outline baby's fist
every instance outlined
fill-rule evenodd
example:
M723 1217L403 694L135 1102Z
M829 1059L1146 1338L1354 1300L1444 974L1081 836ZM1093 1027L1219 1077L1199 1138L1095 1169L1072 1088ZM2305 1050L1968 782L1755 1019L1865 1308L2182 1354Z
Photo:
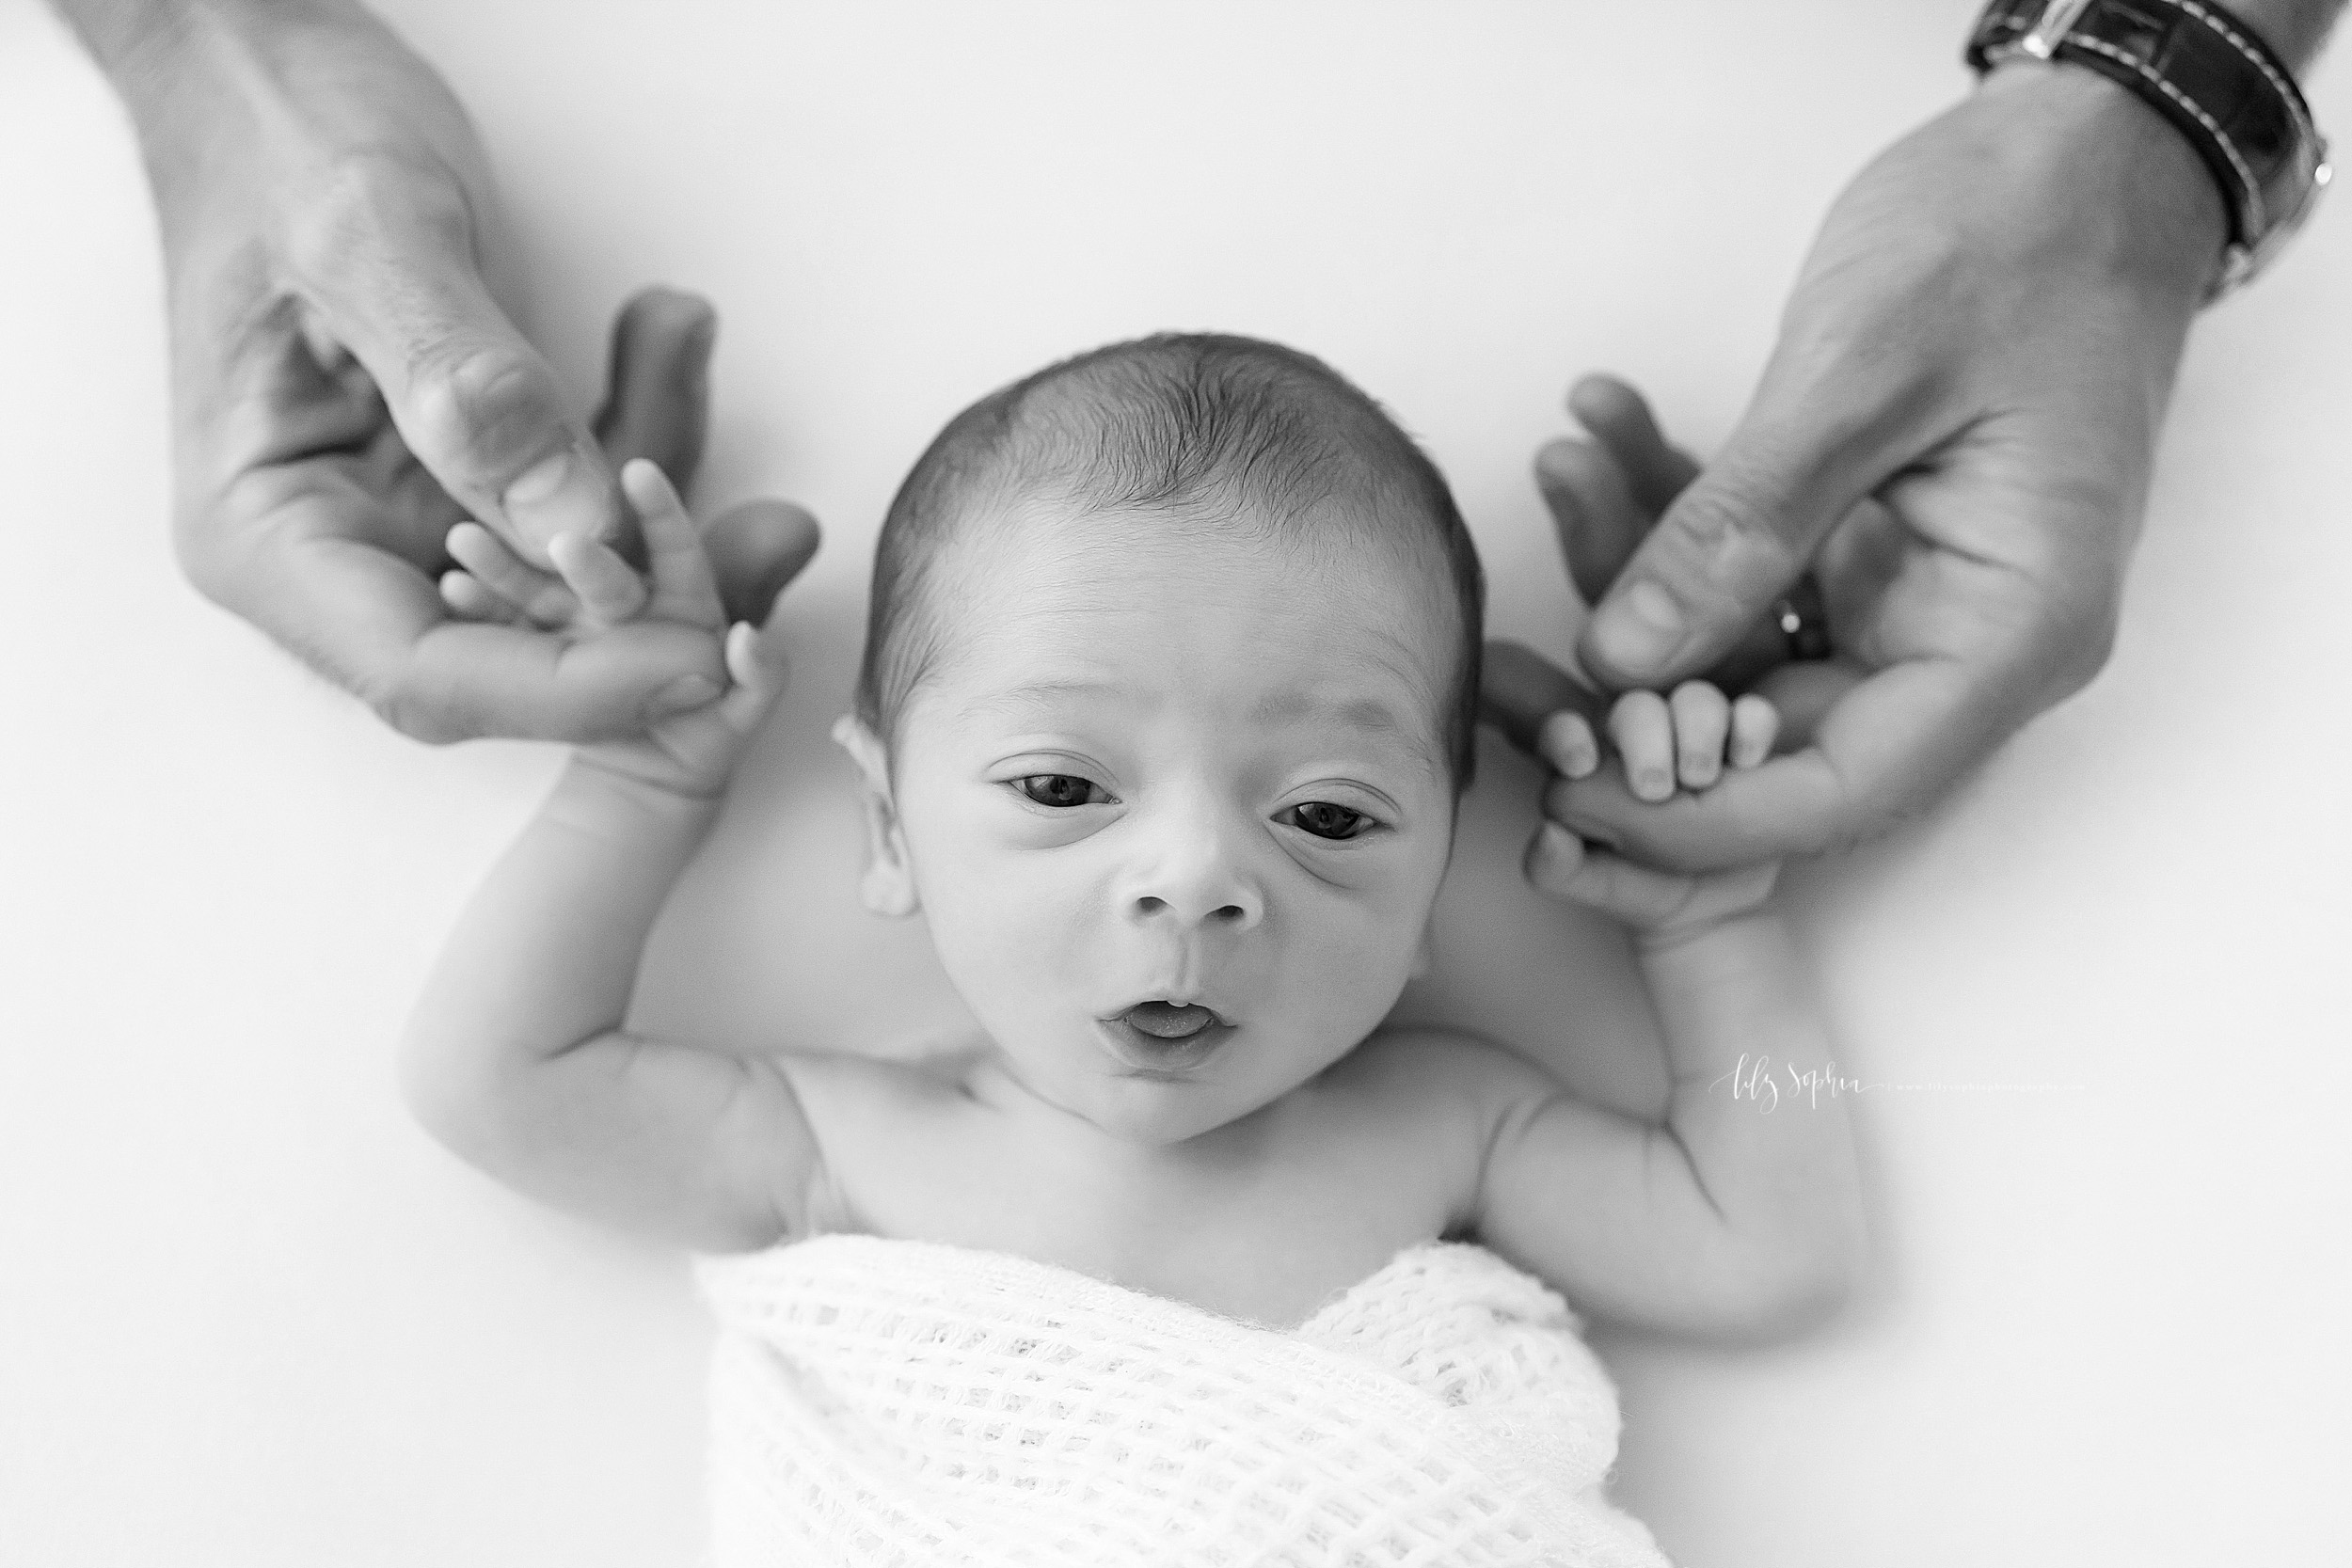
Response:
M1768 700L1751 693L1733 701L1708 682L1694 680L1683 683L1668 698L1645 690L1628 691L1615 700L1608 719L1609 737L1624 767L1629 789L1641 800L1657 803L1671 799L1678 786L1697 793L1717 784L1726 765L1739 768L1756 768L1769 756L1778 730L1778 712ZM1538 746L1545 759L1568 779L1582 779L1598 769L1602 753L1590 723L1580 713L1565 709L1549 716L1538 734Z

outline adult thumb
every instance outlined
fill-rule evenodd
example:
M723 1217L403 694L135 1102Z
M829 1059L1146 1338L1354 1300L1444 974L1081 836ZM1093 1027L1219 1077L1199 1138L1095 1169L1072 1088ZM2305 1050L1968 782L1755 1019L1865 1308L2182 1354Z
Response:
M1675 499L1617 577L1582 632L1579 651L1584 668L1610 688L1658 687L1702 673L1729 652L1805 570L1821 540L1851 509L1917 454L1905 441L1915 423L1905 399L1866 400L1816 380L1804 387L1768 372L1764 387L1724 449Z
M466 193L445 168L388 156L358 163L304 225L292 259L307 302L325 330L359 360L383 394L389 414L407 448L451 496L534 562L546 566L548 542L564 531L612 539L622 524L614 481L584 422L571 411L556 374L494 301L477 264L475 217Z

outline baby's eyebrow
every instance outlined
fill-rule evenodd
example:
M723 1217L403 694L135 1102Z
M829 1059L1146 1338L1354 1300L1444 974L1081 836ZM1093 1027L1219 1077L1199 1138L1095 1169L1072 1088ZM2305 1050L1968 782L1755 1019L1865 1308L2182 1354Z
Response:
M1372 732L1409 735L1410 731L1389 705L1375 698L1362 697L1342 700L1325 697L1307 690L1295 689L1270 693L1252 706L1250 720L1261 723L1306 718L1320 719Z
M1291 689L1267 694L1252 705L1248 719L1257 724L1303 720L1319 720L1399 740L1423 765L1442 773L1443 764L1419 728L1406 722L1391 705L1374 696L1337 698L1307 689ZM1093 697L1133 702L1133 693L1121 686L1107 681L1073 678L1032 682L975 697L963 709L966 719L1011 710L1047 706L1061 698Z
M1388 704L1375 697L1334 698L1305 689L1295 689L1268 694L1252 706L1250 720L1260 723L1308 719L1330 721L1366 733L1393 738L1426 769L1442 777L1447 766L1421 727L1408 723Z
M1056 699L1075 696L1120 696L1120 689L1108 682L1071 679L1034 682L977 696L965 706L964 716L970 718L1009 709L1049 705Z

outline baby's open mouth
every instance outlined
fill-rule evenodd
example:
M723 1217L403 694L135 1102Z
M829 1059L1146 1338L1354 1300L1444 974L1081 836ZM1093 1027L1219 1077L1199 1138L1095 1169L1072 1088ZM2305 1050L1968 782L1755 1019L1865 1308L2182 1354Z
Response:
M1198 1004L1179 1005L1157 999L1139 1003L1112 1017L1098 1021L1097 1031L1115 1058L1129 1068L1149 1075L1179 1075L1201 1065L1235 1032L1235 1026L1220 1018L1215 1011Z
M1197 1004L1179 1006L1165 1001L1155 1000L1138 1004L1122 1016L1143 1032L1163 1039L1181 1039L1196 1034L1217 1021L1211 1010Z

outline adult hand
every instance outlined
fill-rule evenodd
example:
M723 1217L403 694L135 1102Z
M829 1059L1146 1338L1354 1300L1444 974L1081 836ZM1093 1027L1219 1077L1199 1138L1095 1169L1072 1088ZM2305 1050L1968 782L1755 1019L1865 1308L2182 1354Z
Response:
M1929 803L2018 725L2087 682L2106 658L2124 570L2141 515L2155 437L2186 329L2226 233L2218 193L2183 137L2133 96L2089 71L2025 63L1998 70L1973 96L1886 150L1838 198L1804 266L1757 393L1725 447L1704 471L1672 452L1629 388L1588 383L1572 404L1598 441L1557 443L1539 456L1539 480L1586 593L1605 592L1578 647L1582 666L1603 688L1659 687L1710 670L1732 690L1767 681L1788 721L1784 753L1704 793L1653 804L1636 799L1614 768L1549 786L1547 816L1582 836L1677 870L1712 869L1819 850L1865 837ZM1820 578L1836 661L1782 671L1767 612L1810 565ZM1562 673L1504 649L1487 705L1526 744L1546 703L1591 705Z
M564 626L475 621L453 614L437 590L452 526L474 517L542 567L550 539L573 531L634 551L611 475L627 457L648 457L684 482L704 444L712 316L700 300L660 291L637 296L615 324L610 397L592 427L575 415L553 371L515 328L502 303L492 189L481 148L460 106L430 68L358 6L326 0L259 7L224 0L146 6L60 0L131 108L155 193L165 248L174 381L177 548L190 579L417 737L440 742L482 734L581 739L638 733L665 715L707 704L727 683L712 641L652 622L578 641ZM710 539L735 612L756 623L807 551L815 526L797 508L759 501L722 518Z

